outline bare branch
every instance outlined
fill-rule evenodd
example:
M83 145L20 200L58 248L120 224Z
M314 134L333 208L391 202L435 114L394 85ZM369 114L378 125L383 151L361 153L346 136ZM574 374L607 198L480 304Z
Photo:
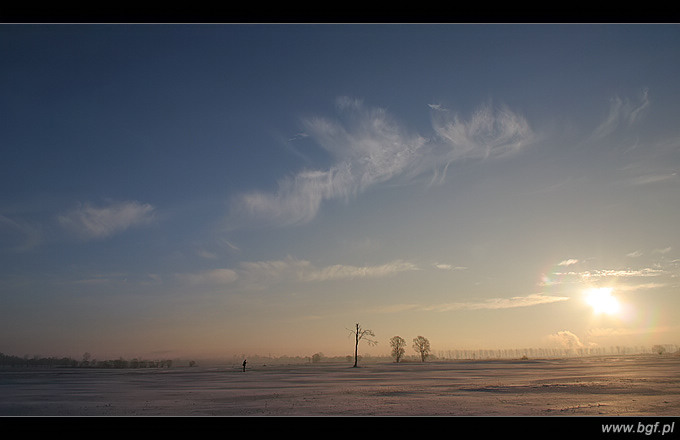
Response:
M365 340L369 345L374 346L379 343L375 340L370 338L375 337L375 335L372 330L368 329L363 329L357 322L354 329L348 329L350 333L350 336L354 335L355 341L355 352L354 356L355 358L354 367L357 367L358 359L358 345L361 340Z

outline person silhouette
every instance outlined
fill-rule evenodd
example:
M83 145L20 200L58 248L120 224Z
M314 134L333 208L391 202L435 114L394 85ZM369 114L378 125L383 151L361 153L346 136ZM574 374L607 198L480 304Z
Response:
M243 370L245 373L247 361L245 359L243 362Z

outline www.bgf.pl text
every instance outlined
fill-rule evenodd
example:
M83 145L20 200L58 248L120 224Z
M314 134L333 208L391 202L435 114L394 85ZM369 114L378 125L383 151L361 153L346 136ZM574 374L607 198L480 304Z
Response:
M612 434L621 433L623 434L628 433L635 433L649 435L656 434L665 435L674 433L675 422L664 424L660 422L652 423L648 423L638 422L638 424L602 424L602 433L614 433Z

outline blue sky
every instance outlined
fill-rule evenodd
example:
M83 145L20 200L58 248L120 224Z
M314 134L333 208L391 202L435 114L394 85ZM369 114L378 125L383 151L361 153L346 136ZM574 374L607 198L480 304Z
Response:
M356 321L376 332L377 347L363 347L366 353L388 354L390 337L428 337L434 351L480 348L650 346L657 343L677 344L680 337L679 252L680 82L680 28L676 25L401 24L19 25L0 26L2 69L0 192L0 352L19 355L192 356L350 354L353 348L347 331ZM590 291L617 304L609 314L588 301Z

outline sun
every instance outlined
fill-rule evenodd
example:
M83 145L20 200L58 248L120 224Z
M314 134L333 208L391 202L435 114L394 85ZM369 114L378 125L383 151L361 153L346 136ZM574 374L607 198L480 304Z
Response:
M603 287L599 288L591 288L585 291L584 292L586 303L591 306L595 314L615 315L621 310L621 306L618 300L612 294L612 288L608 287Z

